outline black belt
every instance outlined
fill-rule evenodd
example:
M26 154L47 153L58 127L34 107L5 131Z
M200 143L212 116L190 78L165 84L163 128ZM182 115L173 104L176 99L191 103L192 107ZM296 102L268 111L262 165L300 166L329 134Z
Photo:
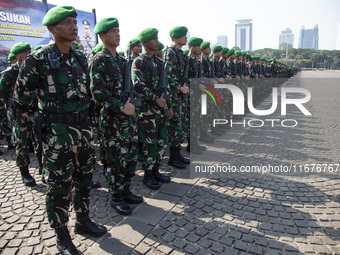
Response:
M88 117L88 112L86 111L82 112L71 113L59 114L48 114L48 118L51 123L80 123L87 119Z

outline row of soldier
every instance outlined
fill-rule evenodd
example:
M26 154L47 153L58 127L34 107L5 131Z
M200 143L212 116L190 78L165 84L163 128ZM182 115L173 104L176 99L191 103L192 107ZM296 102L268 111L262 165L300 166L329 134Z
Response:
M187 27L175 27L169 33L174 47L166 48L162 62L162 57L157 28L149 28L141 31L137 39L133 39L129 44L130 53L127 61L116 52L120 42L119 21L115 18L103 18L96 25L94 31L100 38L103 44L96 47L89 65L83 53L75 49L73 45L78 33L75 8L68 6L59 6L49 10L42 21L52 34L53 40L49 45L40 46L30 55L30 45L22 42L15 45L11 50L18 62L2 73L0 85L0 95L3 102L9 108L7 98L13 98L14 120L17 161L24 182L28 187L36 184L28 169L29 160L28 149L30 129L34 129L37 156L43 181L47 184L46 209L48 219L57 236L57 248L63 254L77 254L77 250L73 244L67 226L71 188L74 193L73 202L76 219L75 232L100 236L106 233L106 228L93 222L89 217L90 190L92 182L94 159L93 125L90 119L89 109L90 101L94 100L98 110L97 122L101 146L101 157L112 195L111 206L120 214L127 215L132 213L131 204L143 203L143 197L131 193L131 182L136 170L138 151L144 172L143 182L148 188L156 190L161 187L160 183L170 182L170 177L158 172L166 149L170 149L169 165L182 169L191 161L181 155L181 145L186 140L194 144L186 149L192 153L200 154L207 148L198 144L198 140L202 142L212 142L214 138L206 133L210 125L205 125L191 136L201 133L199 139L190 139L189 78L214 77L238 80L242 77L268 76L263 67L248 66L246 54L243 68L234 63L235 57L239 58L242 54L218 46L213 47L214 57L209 61L210 45L198 37L189 38L190 57L186 57L181 49L187 42ZM279 68L272 62L271 75L277 75L287 71ZM218 135L225 131L218 128L211 128L213 134ZM229 109L224 112L231 118L233 113ZM141 54L142 45L145 52Z

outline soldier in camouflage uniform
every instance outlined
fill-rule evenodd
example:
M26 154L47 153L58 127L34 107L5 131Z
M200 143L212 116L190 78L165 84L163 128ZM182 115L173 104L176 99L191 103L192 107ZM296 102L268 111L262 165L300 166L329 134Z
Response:
M229 48L225 47L224 46L221 53L222 53L220 60L221 70L219 77L221 81L222 78L223 80L222 84L229 84L232 79L229 68L228 63L229 65L229 55L228 57ZM223 108L225 116L225 117L228 121L229 122L225 125L221 125L220 124L221 128L230 129L230 122L232 114L232 96L229 90L224 89L219 91L223 98Z
M204 41L201 45L201 51L202 57L201 55L202 73L202 77L198 77L201 78L211 78L211 62L209 58L209 54L211 53L210 42L206 41ZM207 132L211 121L211 117L207 115L201 116L202 118L202 125L200 128L200 134L199 141L206 143L213 143L215 139L212 135L211 137ZM208 101L208 104L211 104L211 101Z
M129 204L137 204L143 202L143 198L135 195L131 193L130 188L131 181L135 173L137 162L137 127L132 118L135 113L135 106L130 103L130 99L123 103L120 99L124 89L126 71L130 74L130 70L126 70L127 62L124 58L118 55L116 49L119 45L120 40L119 25L117 18L104 18L97 23L94 32L100 36L104 46L102 50L95 55L92 61L90 70L91 84L91 89L94 99L102 105L100 120L100 126L104 140L106 153L105 153L109 177L109 185L112 195L111 206L120 214L127 215L132 213L132 208Z
M89 89L89 82L86 59L82 53L73 49L70 44L76 39L78 30L76 17L78 12L71 6L58 6L49 10L44 17L43 22L51 33L55 43L43 47L27 57L18 78L14 95L17 105L17 110L25 116L31 111L37 111L43 116L46 127L43 133L43 150L44 178L47 184L46 207L47 216L51 227L55 230L57 239L57 249L63 254L77 254L77 249L73 244L67 227L71 188L73 182L74 188L73 204L76 215L75 233L88 233L93 236L100 236L107 232L106 228L91 221L89 217L90 191L92 177L94 157L93 136L91 123L88 117ZM39 102L38 108L33 96L36 91Z
M224 48L218 45L215 45L212 49L213 56L211 62L211 78L215 78L215 82L212 83L218 82L216 78L220 78L220 74L222 70L223 66L222 66L220 61L219 61L222 55L222 49ZM220 126L218 125L214 127L211 124L211 134L220 136L221 135L223 134L225 130L220 128ZM221 117L220 115L219 117L220 111L213 111L212 113L212 117L213 119L217 119Z
M169 113L168 112L167 102L162 95L157 95L157 89L159 85L162 64L154 54L158 49L158 30L153 28L149 28L140 32L138 39L142 42L145 52L133 61L132 70L132 78L135 92L141 97L143 105L142 110L142 116L138 119L139 133L139 141L142 145L142 162L144 173L144 178L143 183L150 189L156 190L161 187L159 182L164 183L170 182L170 177L164 175L159 172L159 168L167 146L167 130ZM164 79L163 84L164 87Z
M36 183L34 179L30 174L28 168L29 163L30 165L29 152L29 147L32 142L33 138L32 129L32 123L29 119L25 118L20 114L16 110L15 104L13 101L13 93L16 81L18 76L19 70L22 66L26 57L31 51L31 46L27 43L21 42L16 44L11 48L11 53L15 55L18 60L16 64L11 66L4 71L1 76L0 85L0 97L6 105L8 110L8 117L13 128L14 134L13 141L15 145L16 149L16 165L19 167L23 182L27 186L34 186ZM37 156L39 163L39 174L41 174L42 168L41 153Z
M188 41L188 45L191 52L190 58L189 79L199 78L200 63L199 59L201 52L200 46L203 41L203 39L196 37L191 37ZM194 124L195 123L190 123L190 138L188 138L189 142L186 151L191 153L201 155L203 150L204 152L207 147L199 145L198 140L199 126ZM188 116L189 121L190 119L190 113L192 119L196 121L196 120L200 120L201 116L199 110L199 105L197 105L198 99L198 94L192 92L196 92L196 90L190 92L190 99L192 95L194 100L191 100L189 107ZM190 85L192 89L193 86L200 86L196 82Z
M12 128L14 124L11 120L10 112L7 105L9 97L13 96L13 92L15 80L10 94L11 96L7 97L3 94L7 94L6 89L5 92L1 85L2 81L0 81L0 133L1 138L0 139L5 138L6 141L8 146L8 150L10 150L14 148L12 144L11 139ZM10 73L14 70L17 60L16 56L12 53L10 53L8 57L9 64L9 68L6 69L11 70ZM1 77L5 75L6 70L5 70L1 73ZM2 155L3 154L1 150L0 151L0 155ZM3 80L2 77L1 80Z
M174 45L167 52L165 57L168 61L165 63L166 73L165 83L170 93L170 110L173 110L173 116L170 120L170 124L168 130L168 134L170 150L170 155L168 164L177 168L182 169L186 168L185 164L190 164L190 160L185 158L180 154L181 144L184 135L183 124L184 115L183 114L183 102L184 98L189 92L189 88L186 83L182 81L186 62L186 58L181 49L187 42L186 34L188 30L183 26L172 28L169 34Z
M131 47L131 58L132 60L138 57L142 52L142 45L139 39L137 38L133 38L135 39L131 39L128 44L127 47ZM131 42L131 46L130 45Z

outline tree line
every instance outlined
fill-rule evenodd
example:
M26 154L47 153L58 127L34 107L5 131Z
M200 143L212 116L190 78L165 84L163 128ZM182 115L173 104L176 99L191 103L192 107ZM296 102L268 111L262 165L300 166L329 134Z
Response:
M336 69L340 69L340 50L324 50L304 49L300 49L292 48L290 44L288 46L288 53L286 47L280 47L281 49L264 48L248 52L252 56L256 56L263 57L267 59L275 59L281 62L286 63L290 65L294 65L301 68L319 68ZM235 48L239 50L238 46L233 48ZM286 53L288 54L286 59Z

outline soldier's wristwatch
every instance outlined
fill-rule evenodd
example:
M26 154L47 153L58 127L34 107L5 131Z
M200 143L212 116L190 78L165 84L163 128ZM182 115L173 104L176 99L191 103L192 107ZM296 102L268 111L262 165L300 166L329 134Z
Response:
M120 106L120 111L122 112L124 108L124 106Z

